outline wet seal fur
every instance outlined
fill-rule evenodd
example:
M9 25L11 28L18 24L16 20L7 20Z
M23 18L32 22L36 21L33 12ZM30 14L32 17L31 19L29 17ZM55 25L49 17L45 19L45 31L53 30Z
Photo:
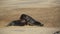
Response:
M25 24L27 23L22 20L17 20L13 21L6 26L22 26L27 25Z
M34 25L38 26L42 26L45 25L37 21L31 17L25 14L22 14L20 18L21 20L25 20L27 23L27 25L35 26Z
M33 26L43 26L45 24L43 24L38 21L37 21L31 17L25 14L22 14L20 18L19 19L19 20L12 21L12 22L7 25L8 26L22 26L26 25Z

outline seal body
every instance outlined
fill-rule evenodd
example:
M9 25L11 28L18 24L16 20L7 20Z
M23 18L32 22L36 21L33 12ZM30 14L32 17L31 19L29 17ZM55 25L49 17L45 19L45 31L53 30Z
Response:
M13 21L6 26L22 26L26 25L26 22L21 20L17 20Z
M34 25L41 26L45 25L37 21L31 17L25 14L22 14L20 18L21 20L25 20L27 23L27 25L31 25L32 26Z

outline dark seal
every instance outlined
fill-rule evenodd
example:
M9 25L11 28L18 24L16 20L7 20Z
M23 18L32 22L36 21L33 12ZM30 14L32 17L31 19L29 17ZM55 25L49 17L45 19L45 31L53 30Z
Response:
M21 20L25 20L27 22L27 26L28 25L34 26L32 25L41 26L45 25L37 21L31 17L25 14L22 14L20 18Z

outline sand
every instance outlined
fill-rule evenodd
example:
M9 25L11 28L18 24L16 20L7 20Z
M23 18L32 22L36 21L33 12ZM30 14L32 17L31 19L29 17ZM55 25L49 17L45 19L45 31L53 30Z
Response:
M16 26L9 26L11 27L0 28L0 34L53 34L58 31L60 31L60 28L51 28L43 27L31 26L22 26L24 27Z

